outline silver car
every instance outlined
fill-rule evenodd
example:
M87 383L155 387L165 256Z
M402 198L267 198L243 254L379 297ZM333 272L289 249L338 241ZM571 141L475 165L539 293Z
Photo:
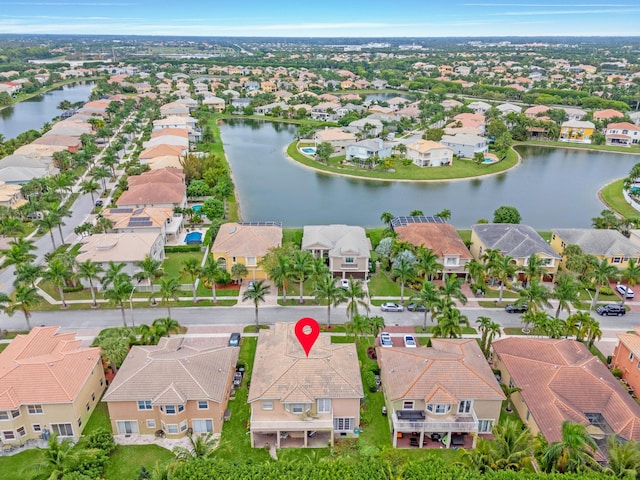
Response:
M396 303L390 302L386 302L381 305L381 310L385 312L401 312L405 311L403 306Z

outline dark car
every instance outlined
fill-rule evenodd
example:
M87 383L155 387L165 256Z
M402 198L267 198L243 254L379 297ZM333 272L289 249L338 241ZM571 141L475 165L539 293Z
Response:
M426 310L425 306L423 305L418 305L415 303L409 303L407 306L407 310L413 312L425 312Z
M528 311L528 304L524 303L519 305L517 304L510 304L505 307L505 311L508 313L523 313Z
M103 200L102 200L98 199L100 200L96 200L95 205L97 207L102 207L103 205Z
M604 316L621 316L626 314L626 310L624 306L617 304L608 304L597 307L596 311L599 315Z
M228 344L229 347L239 347L240 343L241 335L240 333L232 333L229 339Z

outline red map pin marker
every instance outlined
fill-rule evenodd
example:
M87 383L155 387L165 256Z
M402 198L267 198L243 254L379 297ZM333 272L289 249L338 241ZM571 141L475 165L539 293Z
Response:
M310 351L317 339L320 333L320 328L316 320L309 318L301 318L296 324L294 330L296 336L308 357ZM308 333L304 332L306 327L311 328Z

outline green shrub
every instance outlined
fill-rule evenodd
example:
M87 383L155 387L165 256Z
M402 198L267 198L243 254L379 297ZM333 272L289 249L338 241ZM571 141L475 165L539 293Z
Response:
M377 384L375 379L375 375L373 371L369 370L364 373L364 380L366 385L370 392L376 392L377 390Z
M112 434L103 428L99 428L92 432L87 436L87 444L88 448L93 449L99 449L103 451L107 454L111 454L115 450L116 446Z
M199 252L201 249L201 245L173 245L169 246L165 246L165 253L169 253L190 252Z
M621 379L623 374L622 370L618 368L612 368L611 370L611 374L616 377L616 378Z

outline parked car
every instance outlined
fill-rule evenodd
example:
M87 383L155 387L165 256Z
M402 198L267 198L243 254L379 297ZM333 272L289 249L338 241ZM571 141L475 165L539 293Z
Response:
M505 311L508 313L523 313L528 311L528 304L524 303L519 305L517 304L509 304L505 307Z
M349 279L343 279L345 278L341 279L340 278L339 287L345 289L349 289L350 285L350 283Z
M411 303L407 305L407 310L413 312L425 312L426 309L424 305L418 305L415 303Z
M387 332L382 332L380 335L380 345L383 347L392 347L393 343L390 334Z
M98 207L102 207L103 205L103 200L98 199L98 200L95 201L95 206Z
M405 311L403 306L396 303L390 302L386 302L381 305L381 310L385 312L401 312Z
M256 282L254 281L249 281L249 283L247 289L247 290L251 291L254 290Z
M621 316L626 314L626 310L624 306L617 304L608 304L602 305L597 307L596 311L599 315L604 316Z
M619 294L624 297L626 294L626 298L634 298L634 293L632 289L627 286L620 284L616 286L616 289Z
M229 347L239 347L240 344L241 334L236 332L232 333L229 339L228 344Z
M410 348L415 348L417 347L417 343L415 339L412 335L405 335L404 338L404 346Z

